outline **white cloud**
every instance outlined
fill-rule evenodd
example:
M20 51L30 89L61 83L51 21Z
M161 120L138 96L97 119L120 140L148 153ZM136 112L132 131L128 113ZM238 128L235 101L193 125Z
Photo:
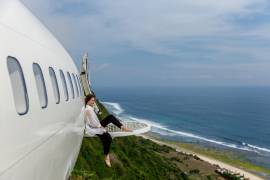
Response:
M169 42L176 39L180 41L182 37L194 37L227 35L235 33L235 25L228 20L232 16L236 16L241 17L250 16L263 11L267 4L267 0L202 0L198 1L184 0L136 0L138 1L125 0L109 1L111 0L87 1L77 0L59 1L23 0L50 28L63 43L70 49L87 48L94 49L95 52L101 53L100 48L107 48L106 52L113 46L123 44L141 50L159 54L173 54L176 49L166 46L165 42ZM77 16L73 14L58 13L54 11L58 9L63 9L71 4L79 4L82 3L89 9L89 13L85 12L82 16ZM94 14L90 9L96 8ZM79 11L77 8L73 11Z
M268 59L270 55L269 46L263 46L270 42L270 22L265 22L261 25L251 26L250 30L237 21L249 20L268 13L269 1L265 0L146 0L119 0L115 1L107 0L86 1L82 0L22 0L49 28L71 53L77 59L85 50L89 51L90 57L94 59L91 71L97 75L94 79L100 78L105 82L113 84L130 83L130 76L134 81L138 78L139 82L147 84L151 76L156 75L150 83L159 83L163 77L169 83L175 84L175 78L183 83L192 80L191 84L203 83L240 84L250 83L259 84L270 84L268 76L270 76ZM125 47L129 50L138 50L168 57L168 66L157 67L157 69L144 68L144 64L139 66L140 73L134 73L131 67L121 67L108 59L119 54L127 53ZM169 56L178 59L178 63L169 62ZM190 57L198 58L197 62L188 62ZM103 55L107 59L103 62L98 62ZM126 55L127 59L134 54L131 52ZM84 10L80 9L82 4ZM207 59L211 61L202 62ZM62 11L69 8L69 11Z

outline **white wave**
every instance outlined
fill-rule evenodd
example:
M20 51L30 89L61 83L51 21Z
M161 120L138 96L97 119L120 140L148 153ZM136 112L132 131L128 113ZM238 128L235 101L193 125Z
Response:
M160 128L161 129L166 127L160 124L149 120L138 118L136 118L132 116L127 116L128 119L144 123L151 125L153 127Z
M112 112L114 114L119 115L123 113L124 111L124 110L120 105L119 103L109 102L102 102L105 106L109 106L109 108Z
M247 146L251 148L258 149L256 150L264 151L270 153L270 149L259 147L254 145L248 144L246 143Z
M161 128L162 130L167 131L170 133L167 135L176 134L182 136L188 137L191 138L198 139L203 141L212 143L228 147L236 149L248 151L252 151L258 153L258 151L250 149L251 148L245 147L241 147L235 144L224 142L220 141L207 138L197 135L194 134L181 131L177 131L166 128Z
M224 142L210 139L200 136L194 134L181 131L172 130L161 124L153 122L149 120L136 118L131 116L127 116L126 119L137 121L151 125L152 129L150 130L153 132L160 133L158 134L172 136L178 135L191 138L198 139L204 141L213 143L224 146L237 149L248 151L258 152L258 151L251 149L247 147L241 147L234 144Z
M124 110L120 105L119 103L109 102L101 102L103 103L112 108L110 108L113 112L115 114L121 118L123 120L131 120L140 122L148 124L151 126L151 131L162 135L169 136L173 136L177 135L191 138L201 140L203 141L212 143L227 147L236 149L241 150L259 153L259 151L270 152L270 150L266 148L262 148L257 146L248 144L244 142L243 141L242 146L241 146L234 144L216 140L211 139L207 138L194 134L182 131L178 131L167 128L167 126L146 119L138 118L128 115L123 114Z
M151 125L151 131L154 132L158 133L162 135L170 136L174 136L177 135L192 138L197 139L208 142L224 146L232 148L246 151L250 151L254 152L259 153L257 150L251 149L248 147L242 147L235 144L229 143L224 142L206 138L201 136L196 135L194 134L181 131L178 131L170 129L163 125L149 120L137 118L131 116L127 116L126 119L137 121Z

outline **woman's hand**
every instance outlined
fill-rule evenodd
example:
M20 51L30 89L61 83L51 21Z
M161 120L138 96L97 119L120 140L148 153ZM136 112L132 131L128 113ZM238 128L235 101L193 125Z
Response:
M107 129L105 127L101 126L101 127L105 133L106 131L107 133Z
M107 130L105 129L106 128L100 125L97 127L100 128L105 132L107 132Z

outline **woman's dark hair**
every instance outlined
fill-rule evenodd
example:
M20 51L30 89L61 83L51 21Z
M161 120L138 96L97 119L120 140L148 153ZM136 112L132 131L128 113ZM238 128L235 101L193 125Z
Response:
M85 99L85 107L87 105L88 101L92 99L93 98L95 98L95 95L90 94L86 96Z

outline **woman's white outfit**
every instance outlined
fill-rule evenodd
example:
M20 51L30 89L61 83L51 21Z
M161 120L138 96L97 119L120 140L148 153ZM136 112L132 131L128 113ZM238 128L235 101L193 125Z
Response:
M85 110L84 114L85 126L86 124L85 132L88 136L92 137L96 135L97 134L102 134L107 131L102 127L98 118L94 110L94 108L88 105L87 104Z

